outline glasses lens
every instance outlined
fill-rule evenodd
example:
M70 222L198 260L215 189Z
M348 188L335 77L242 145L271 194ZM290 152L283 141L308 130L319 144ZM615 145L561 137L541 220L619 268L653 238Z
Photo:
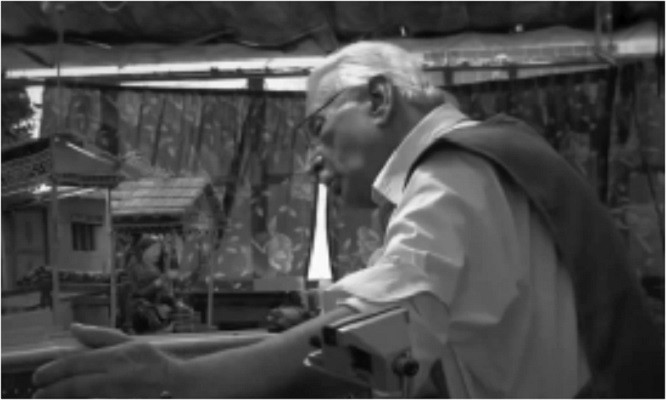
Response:
M318 115L314 115L308 120L307 125L307 131L311 138L315 139L319 138L322 126L324 122L324 118Z

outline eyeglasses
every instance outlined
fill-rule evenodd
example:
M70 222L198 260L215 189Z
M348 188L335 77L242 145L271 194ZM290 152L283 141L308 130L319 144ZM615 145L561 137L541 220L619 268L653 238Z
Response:
M318 138L322 127L326 119L321 114L321 112L331 105L338 98L345 92L351 89L355 88L355 86L348 87L350 86L338 90L332 95L314 111L305 117L293 128L297 130L304 126L306 126L307 133L310 138L314 139Z

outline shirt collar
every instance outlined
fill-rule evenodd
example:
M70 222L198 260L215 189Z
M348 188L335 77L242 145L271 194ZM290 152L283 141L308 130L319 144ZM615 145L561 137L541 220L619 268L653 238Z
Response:
M412 165L425 149L448 132L463 125L470 125L476 123L454 107L447 103L436 108L424 117L407 135L393 153L376 178L373 185L373 200L380 205L388 201L396 205L401 201L407 175Z

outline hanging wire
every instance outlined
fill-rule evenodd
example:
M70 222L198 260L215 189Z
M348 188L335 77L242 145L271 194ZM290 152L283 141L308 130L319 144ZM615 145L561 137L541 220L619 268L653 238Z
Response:
M658 93L663 95L664 87L664 19L659 17L657 19L657 46L656 57L657 71ZM659 16L663 17L664 13L664 3L660 2L658 6L659 12Z
M55 11L55 16L57 35L57 44L56 67L56 89L58 101L57 123L56 125L58 133L62 133L63 115L64 102L63 95L61 73L61 67L63 55L64 34L63 17L65 5L61 3L57 3Z
M653 175L645 153L646 151L644 148L639 150L641 161L641 168L646 175L647 179L648 186L652 200L653 207L656 214L658 218L658 228L661 240L662 252L664 251L665 247L665 234L663 225L664 217L663 213L659 206L659 203Z

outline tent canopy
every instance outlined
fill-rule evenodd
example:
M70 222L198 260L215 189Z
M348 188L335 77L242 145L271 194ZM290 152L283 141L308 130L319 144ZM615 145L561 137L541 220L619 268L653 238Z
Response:
M155 2L5 2L2 7L2 44L47 44L55 42L57 37L52 16L60 5L64 6L63 20L68 42L86 45L109 45L144 43L158 43L172 45L223 43L235 43L250 47L288 51L294 44L307 39L316 39L324 51L331 51L336 45L363 38L391 38L406 34L415 37L443 36L466 31L479 31L507 33L519 24L530 30L556 25L565 25L582 29L594 29L596 8L599 3L561 2ZM619 2L610 4L614 26L620 27L659 12L658 2Z
M612 16L605 19L606 28L621 29L647 19L661 18L663 4L656 2L350 2L4 2L2 6L2 69L31 68L52 68L56 65L57 15L61 16L65 45L63 65L124 65L138 61L175 62L193 58L202 61L251 57L303 55L322 55L350 42L361 39L427 39L447 37L464 33L483 33L506 34L520 30L530 31L556 26L562 26L590 32L596 30L599 13Z

